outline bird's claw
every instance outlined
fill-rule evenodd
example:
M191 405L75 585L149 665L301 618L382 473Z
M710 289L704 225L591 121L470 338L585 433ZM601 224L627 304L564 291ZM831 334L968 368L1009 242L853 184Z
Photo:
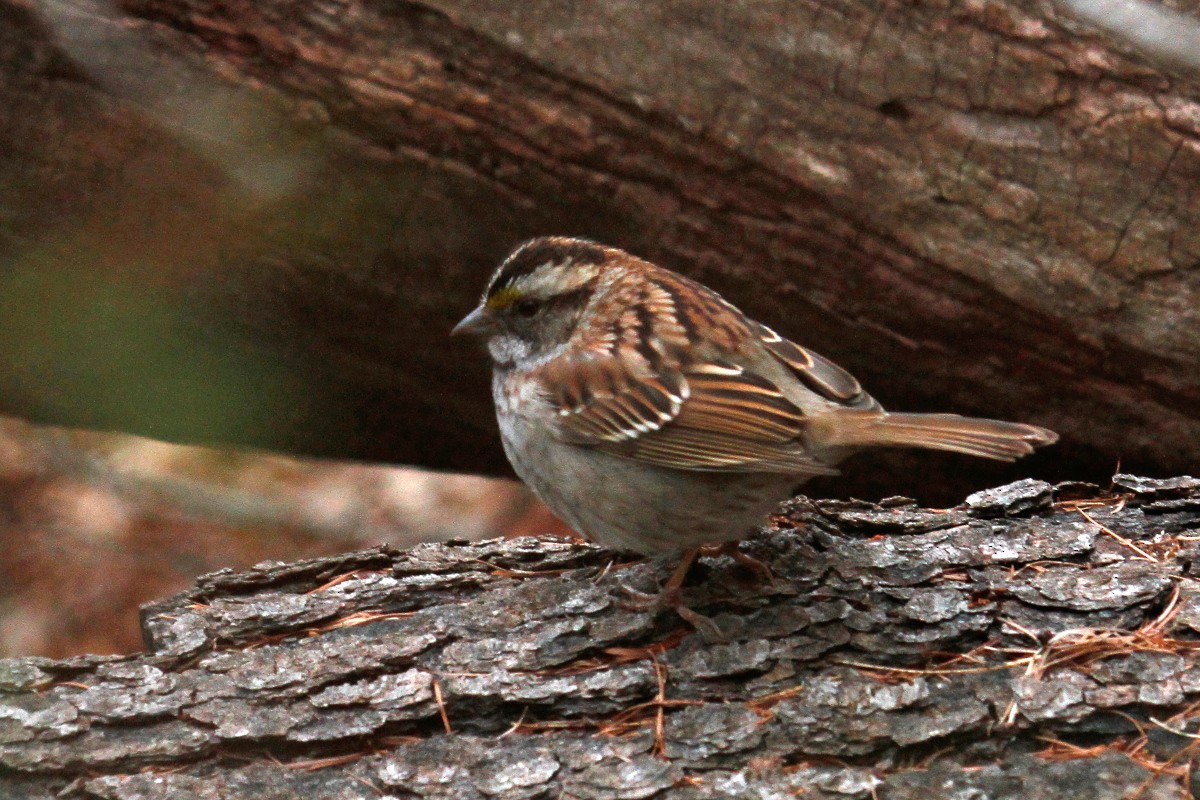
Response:
M657 614L669 609L674 611L682 619L693 626L701 637L711 643L727 643L731 637L721 629L713 619L683 605L680 588L676 587L668 587L653 593L644 593L621 582L620 587L630 598L617 601L618 607L639 612L647 612Z

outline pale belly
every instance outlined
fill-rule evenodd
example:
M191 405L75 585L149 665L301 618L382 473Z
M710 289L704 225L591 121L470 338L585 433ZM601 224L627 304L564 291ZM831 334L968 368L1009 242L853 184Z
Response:
M667 469L557 441L542 425L518 414L501 414L499 420L504 449L516 472L556 515L590 540L610 548L654 554L743 538L765 522L765 518L802 479L778 474L731 474Z

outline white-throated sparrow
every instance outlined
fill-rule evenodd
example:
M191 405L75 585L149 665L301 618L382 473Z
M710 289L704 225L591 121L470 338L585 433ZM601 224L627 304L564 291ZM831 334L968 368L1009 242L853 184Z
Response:
M494 364L493 395L504 448L515 470L554 512L587 538L606 546L650 555L743 538L804 478L837 473L835 465L854 451L873 446L930 448L1010 461L1058 439L1053 431L1030 425L939 414L888 414L845 370L750 319L707 287L620 250L580 239L555 237L534 239L515 250L494 273L479 306L453 329L485 338Z

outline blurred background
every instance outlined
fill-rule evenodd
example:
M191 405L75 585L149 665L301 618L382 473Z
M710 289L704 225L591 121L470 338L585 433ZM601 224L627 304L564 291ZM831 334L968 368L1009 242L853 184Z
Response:
M379 544L565 531L508 476L495 431L485 354L445 334L474 304L492 268L520 241L541 234L584 235L625 248L709 284L751 315L850 369L887 408L961 413L1039 423L1061 433L1061 443L1013 466L938 454L879 453L853 460L843 477L806 484L815 496L906 496L950 506L973 490L1024 477L1106 481L1115 468L1163 477L1196 470L1200 440L1200 62L1195 12L1127 1L890 3L877 0L592 2L468 0L210 3L199 0L0 0L0 655L123 651L138 647L135 606L177 590L205 571Z
M38 427L10 418L0 418L0 657L33 654L60 657L81 653L120 653L142 649L137 606L186 588L197 575L223 568L239 569L264 560L289 561L382 544L402 547L423 541L522 535L570 535L568 530L516 481L500 479L167 444L139 437Z

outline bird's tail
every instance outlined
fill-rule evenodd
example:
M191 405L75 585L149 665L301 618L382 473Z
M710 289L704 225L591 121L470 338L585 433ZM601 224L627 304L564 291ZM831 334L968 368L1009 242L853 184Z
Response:
M1033 425L945 414L901 413L892 414L840 412L827 416L817 437L822 445L836 448L887 447L907 447L951 451L1003 461L1013 461L1032 452L1037 447L1052 444L1059 438L1055 432Z

